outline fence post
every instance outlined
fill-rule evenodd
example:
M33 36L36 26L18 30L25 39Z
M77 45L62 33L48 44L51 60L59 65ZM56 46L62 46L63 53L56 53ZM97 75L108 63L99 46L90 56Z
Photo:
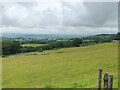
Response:
M112 90L113 82L113 75L108 75L108 86L109 90Z
M102 69L98 70L98 90L101 90L102 78Z
M108 74L104 74L104 86L105 90L108 88Z

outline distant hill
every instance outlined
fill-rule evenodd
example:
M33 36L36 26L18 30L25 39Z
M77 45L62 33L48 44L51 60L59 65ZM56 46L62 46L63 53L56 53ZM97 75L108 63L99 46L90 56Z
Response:
M26 34L12 33L4 33L3 32L2 37L11 38L30 38L41 39L45 39L52 38L50 39L59 38L68 38L81 37L80 35L73 35L67 34L69 35L59 34Z
M40 39L44 39L53 38L51 39L58 38L71 38L80 37L78 38L83 37L91 38L98 37L109 37L113 36L113 38L116 34L105 34L91 35L82 35L68 34L28 34L14 33L2 33L2 37L11 38L33 38ZM117 34L118 36L120 33Z

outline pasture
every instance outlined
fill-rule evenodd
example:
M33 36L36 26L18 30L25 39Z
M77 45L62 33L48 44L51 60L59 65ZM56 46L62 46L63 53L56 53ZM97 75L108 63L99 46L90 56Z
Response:
M20 46L27 47L35 47L40 46L44 46L46 44L23 44Z
M0 58L0 90L2 87L2 58Z
M60 49L58 50L51 50L45 51L36 55L20 56L10 57L6 57L2 59L3 81L3 88L96 88L97 86L97 73L98 69L103 69L103 74L107 72L114 75L114 81L113 88L118 87L118 44L116 43L106 43L102 44L98 44L90 46L82 47ZM49 53L47 54L42 54L44 53Z

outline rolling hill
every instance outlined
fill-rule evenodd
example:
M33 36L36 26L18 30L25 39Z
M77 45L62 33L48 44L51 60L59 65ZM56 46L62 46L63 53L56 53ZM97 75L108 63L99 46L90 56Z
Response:
M6 57L2 59L2 63L3 67L2 66L3 74L3 88L96 88L97 86L97 73L98 69L103 69L103 74L107 72L114 75L114 82L113 86L118 88L118 44L116 43L105 43L103 44L98 44L90 46L73 48L68 48L56 50L45 51L41 53L36 52L35 51L36 55L30 55L24 56L26 55L20 56Z

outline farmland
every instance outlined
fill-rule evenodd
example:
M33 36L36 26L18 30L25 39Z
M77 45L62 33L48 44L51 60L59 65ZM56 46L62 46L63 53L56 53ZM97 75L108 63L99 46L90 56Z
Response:
M44 46L46 44L23 44L20 46L27 47L35 47L40 46Z
M2 87L2 59L0 57L0 90Z
M108 72L109 73L114 75L114 82L113 87L118 87L118 44L116 43L105 43L103 44L98 44L90 46L83 47L65 48L57 50L50 50L42 52L36 52L35 51L36 55L18 56L12 57L6 57L2 59L3 69L2 67L3 73L3 88L96 88L97 86L97 73L98 69L102 68L104 73ZM46 53L48 54L43 54Z

